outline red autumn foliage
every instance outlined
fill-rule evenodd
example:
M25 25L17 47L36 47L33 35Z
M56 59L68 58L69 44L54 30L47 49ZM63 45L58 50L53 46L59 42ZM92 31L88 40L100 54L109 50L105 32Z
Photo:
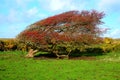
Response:
M98 26L103 23L101 20L104 16L103 12L98 12L94 10L90 11L80 11L82 12L76 11L70 11L50 17L47 18L37 22L29 26L26 30L19 34L17 38L20 40L32 42L36 44L43 45L43 44L45 45L58 44L58 45L66 42L69 43L71 42L76 44L77 43L81 43L86 45L99 43L101 41L100 34L104 33L103 32ZM71 45L74 46L74 45L75 44Z
M68 12L67 12L57 15L47 18L36 23L34 24L45 26L54 26L62 23L71 22L71 19L75 14L76 13L79 11L70 11Z
M23 39L26 43L28 41L29 42L40 43L45 44L46 43L44 39L45 39L45 33L40 34L39 31L33 30L35 31L25 31L21 33L22 37L22 41Z

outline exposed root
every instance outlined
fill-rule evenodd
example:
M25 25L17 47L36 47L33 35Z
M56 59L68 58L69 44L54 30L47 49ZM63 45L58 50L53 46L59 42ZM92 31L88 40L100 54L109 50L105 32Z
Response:
M30 49L28 53L25 57L31 58L34 57L34 54L39 51L37 50Z

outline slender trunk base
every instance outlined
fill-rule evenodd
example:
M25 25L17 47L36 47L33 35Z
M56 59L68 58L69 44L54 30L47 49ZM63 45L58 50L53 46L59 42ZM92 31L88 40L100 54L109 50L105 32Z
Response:
M37 50L30 49L28 53L25 57L32 58L33 58L35 53L39 51Z
M69 59L69 56L67 55L57 55L57 59Z
M53 53L55 53L57 57L57 59L69 59L69 54L67 55L60 55L59 56L58 51L53 51Z

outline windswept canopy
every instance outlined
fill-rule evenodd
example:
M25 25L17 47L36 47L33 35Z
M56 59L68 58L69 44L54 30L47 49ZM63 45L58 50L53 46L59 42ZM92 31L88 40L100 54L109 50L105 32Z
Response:
M98 36L103 33L99 27L97 27L103 23L101 20L104 16L104 13L102 12L98 12L94 10L90 11L72 11L64 12L64 13L49 17L45 19L39 21L27 27L27 29L20 33L17 37L20 41L26 42L30 42L36 44L37 46L44 45L55 44L59 44L67 42L68 43L73 42L71 43L87 44L91 44L96 43L100 41L100 37Z

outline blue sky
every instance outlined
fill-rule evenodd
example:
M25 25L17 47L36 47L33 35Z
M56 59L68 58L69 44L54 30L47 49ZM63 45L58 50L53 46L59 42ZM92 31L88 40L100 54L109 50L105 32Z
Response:
M103 20L106 23L101 26L102 27L111 29L103 36L105 36L115 38L120 38L120 4L120 0L0 0L0 38L13 38L22 31L28 26L33 23L40 20L50 16L64 12L71 10L90 10L94 9L100 12L104 11L105 15L106 14Z

